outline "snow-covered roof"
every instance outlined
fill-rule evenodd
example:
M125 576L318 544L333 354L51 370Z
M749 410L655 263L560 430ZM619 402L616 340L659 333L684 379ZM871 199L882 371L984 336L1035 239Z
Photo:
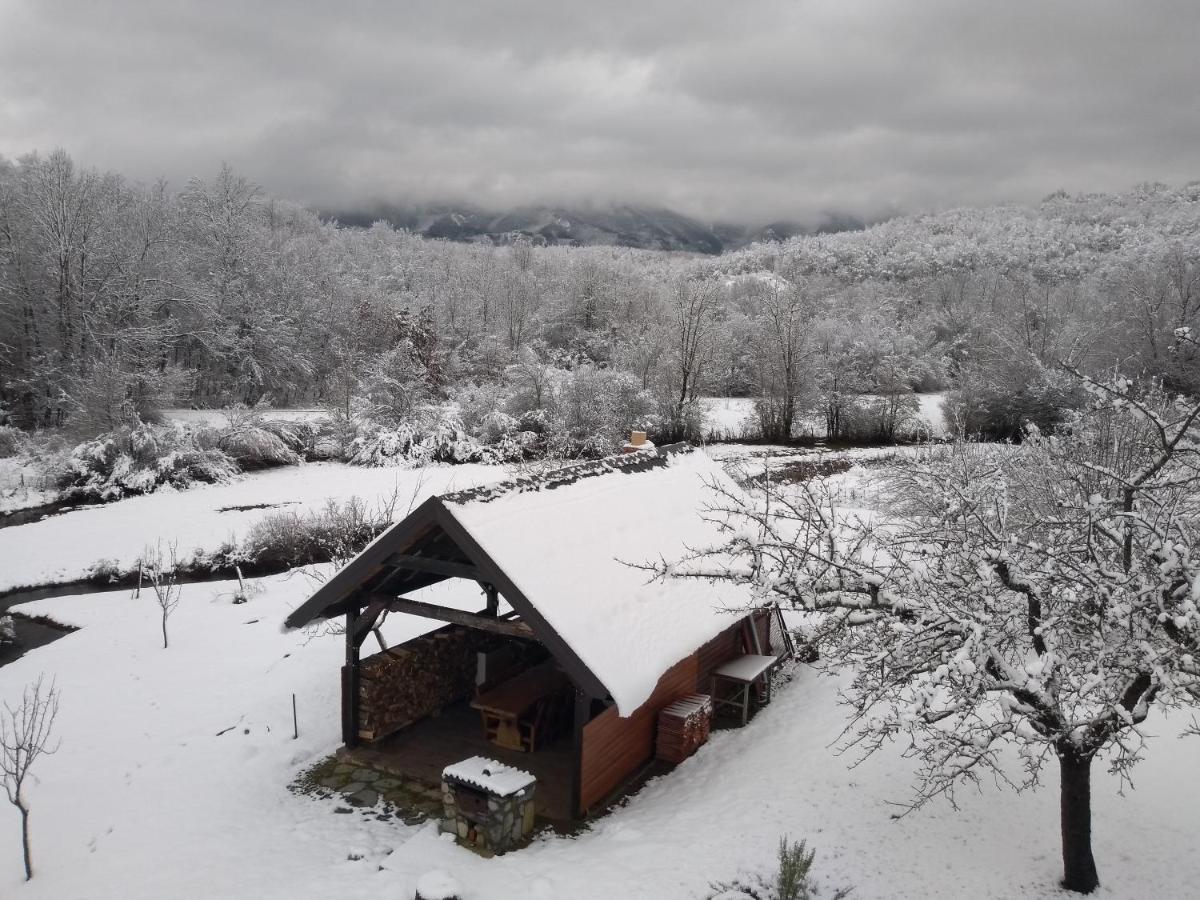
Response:
M507 797L524 790L534 784L537 779L532 774L487 757L475 756L444 767L443 777L478 788L498 797Z
M361 606L363 594L409 592L445 577L415 571L399 582L387 575L390 556L400 553L442 558L475 566L478 580L490 581L563 664L578 686L590 693L611 696L621 715L629 715L648 699L662 674L720 633L754 603L748 587L699 579L655 579L636 564L676 560L690 550L724 542L717 526L702 515L714 498L710 484L735 493L740 489L705 452L683 445L670 446L576 465L433 498L383 534L286 620L291 627Z
M650 574L630 564L676 560L689 549L721 542L716 526L702 518L703 507L714 499L707 484L718 482L731 491L738 490L720 466L699 449L680 452L634 454L570 481L550 486L513 482L444 497L452 514L609 691L622 715L628 715L650 697L661 674L729 626L731 609L745 610L753 601L747 588L695 579L652 579ZM649 457L649 463L639 471L633 462Z

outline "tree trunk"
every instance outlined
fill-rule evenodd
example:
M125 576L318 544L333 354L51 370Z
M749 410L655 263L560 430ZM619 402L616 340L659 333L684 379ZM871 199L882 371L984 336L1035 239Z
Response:
M24 806L23 802L18 801L16 805L21 813L21 819L23 859L27 882L32 879L32 869L29 830L29 810Z
M1082 754L1072 749L1065 752L1059 751L1060 773L1062 850L1064 867L1063 888L1089 894L1100 884L1091 846L1090 772L1091 756Z
M167 613L164 610L162 617L161 625L162 627L163 649L168 649Z

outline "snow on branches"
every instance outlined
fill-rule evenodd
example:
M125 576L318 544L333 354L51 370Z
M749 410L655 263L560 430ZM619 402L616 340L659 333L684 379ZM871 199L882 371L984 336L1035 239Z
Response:
M725 579L754 585L761 595L816 614L816 637L826 666L850 666L854 676L844 695L853 713L844 735L845 749L867 754L898 738L918 764L915 806L986 774L1017 789L1037 783L1046 759L1058 757L1065 791L1080 802L1064 803L1064 852L1069 886L1088 891L1098 883L1091 858L1088 766L1100 754L1123 779L1144 750L1140 726L1155 706L1193 706L1200 698L1200 560L1194 551L1198 514L1194 441L1200 404L1182 404L1154 392L1145 394L1092 382L1096 401L1051 438L1032 431L1021 445L956 444L931 448L894 465L884 477L890 515L887 520L837 508L817 485L786 486L753 496L718 490L705 515L720 523L729 539L669 565L671 576ZM1023 774L1001 763L1001 747L1016 744L1024 764Z

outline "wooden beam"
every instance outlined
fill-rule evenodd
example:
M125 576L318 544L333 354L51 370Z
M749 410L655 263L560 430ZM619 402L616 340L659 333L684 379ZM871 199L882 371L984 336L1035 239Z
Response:
M394 554L385 559L385 565L395 568L480 581L485 580L483 573L475 566L468 563L464 563L406 554Z
M386 597L374 600L359 614L351 637L356 647L360 647L367 637L376 627L381 614L385 611L387 603Z
M342 731L343 743L348 747L356 746L359 742L358 726L359 716L359 658L358 647L353 638L357 626L358 612L356 608L346 614L345 626L346 658L342 671Z
M385 602L388 610L395 612L410 614L522 639L536 640L536 636L530 626L524 622L515 622L433 604L420 602L405 598L383 598L373 594L370 598L372 603L378 600Z
M486 613L493 617L497 617L499 603L498 592L494 585L487 583L482 584L487 600Z
M570 795L570 816L573 821L585 818L585 811L581 809L582 801L582 789L584 737L584 729L589 720L591 708L591 698L576 687L574 691L571 776Z

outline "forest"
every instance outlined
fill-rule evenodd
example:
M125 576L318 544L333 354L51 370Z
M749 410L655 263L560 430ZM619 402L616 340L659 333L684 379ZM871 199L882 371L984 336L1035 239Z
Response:
M863 230L760 243L718 257L606 247L534 246L527 241L458 243L422 238L384 224L344 228L295 203L271 197L228 167L176 189L86 168L60 150L0 162L0 426L10 447L41 433L70 443L149 429L161 408L326 408L336 433L259 435L279 454L340 456L374 464L423 448L424 458L524 458L545 453L574 457L611 453L635 426L661 441L704 437L702 396L753 397L756 421L745 435L776 442L793 440L801 419L820 421L829 442L889 442L900 436L917 392L947 391L946 418L962 436L1019 441L1028 425L1050 430L1085 402L1075 372L1118 375L1194 396L1200 389L1195 343L1177 339L1200 327L1200 185L1143 184L1122 194L1049 195L1037 207L1004 206L898 217ZM230 450L226 434L189 448L198 453Z

